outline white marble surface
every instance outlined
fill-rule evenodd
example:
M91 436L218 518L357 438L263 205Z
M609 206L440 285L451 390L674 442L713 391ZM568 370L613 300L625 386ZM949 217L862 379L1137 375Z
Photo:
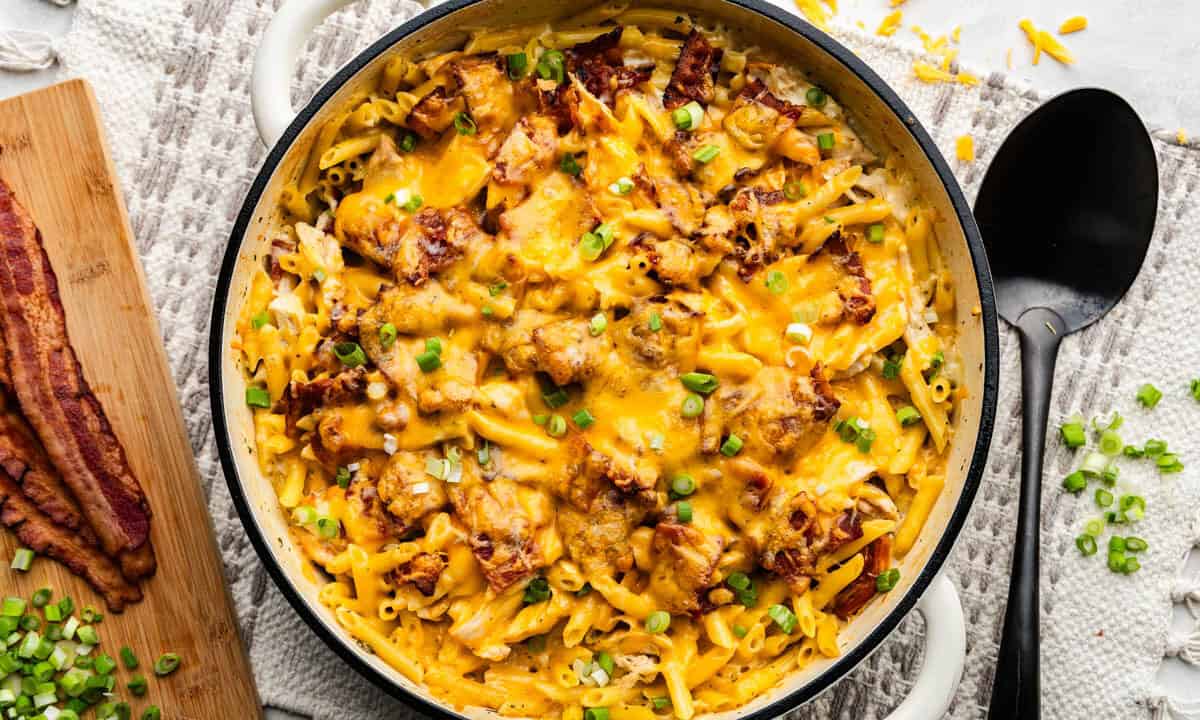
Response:
M1190 136L1200 136L1200 64L1200 4L1173 0L1103 0L1056 2L1041 0L1007 0L998 3L975 0L914 0L902 6L905 29L896 34L896 40L919 48L919 41L907 26L917 23L933 35L949 33L955 25L962 25L960 62L979 73L1006 69L1006 54L1011 47L1013 66L1009 72L1042 92L1053 93L1080 86L1102 86L1124 95L1151 126L1186 130ZM1053 29L1065 18L1077 14L1087 15L1090 25L1086 31L1068 36L1064 41L1080 61L1070 68L1045 58L1037 67L1030 64L1031 50L1016 23L1022 17L1030 17L1038 27ZM45 0L0 0L0 31L10 28L36 29L59 37L70 28L72 8L61 8ZM1159 675L1165 687L1181 697L1192 697L1200 685L1200 672L1176 660L1166 660ZM842 19L860 20L872 31L891 9L885 0L841 0ZM0 98L16 95L54 82L54 70L18 74L0 72ZM1183 608L1177 608L1174 621L1178 629L1185 629L1191 622ZM1194 553L1188 564L1188 573L1200 573L1200 554ZM288 720L289 715L268 709L269 720ZM786 0L773 0L783 7L790 7Z

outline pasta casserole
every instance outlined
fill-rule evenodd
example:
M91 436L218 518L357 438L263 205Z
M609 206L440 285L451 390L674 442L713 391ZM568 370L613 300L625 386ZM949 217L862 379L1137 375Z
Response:
M321 599L351 637L450 707L481 707L509 716L579 719L689 717L741 707L811 661L839 655L839 628L900 580L897 559L910 550L941 490L955 411L964 392L955 344L955 294L933 230L936 217L906 172L860 136L843 106L792 65L727 30L669 11L609 3L556 23L472 31L459 49L416 57L390 56L371 85L324 122L281 202L284 219L242 301L233 348L245 373L257 460L290 520L291 539L310 561Z

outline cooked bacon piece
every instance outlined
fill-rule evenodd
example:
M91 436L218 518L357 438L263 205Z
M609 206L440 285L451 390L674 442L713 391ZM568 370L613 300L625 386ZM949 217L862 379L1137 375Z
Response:
M792 120L792 125L803 113L804 107L781 99L774 96L763 82L757 78L752 78L737 96L741 99L752 100L762 104L782 115Z
M448 501L444 485L425 474L425 459L436 457L431 453L421 453L402 451L392 455L378 481L378 496L386 505L386 511L403 527L395 531L396 537L403 537L413 530L419 528L422 520L428 515L444 508ZM428 487L428 492L416 494L414 486L424 482Z
M24 418L15 407L14 401L0 394L0 468L21 487L24 495L55 524L76 533L89 544L95 544L95 534L87 523L77 503L46 456L45 451Z
M479 481L450 485L449 494L456 515L469 529L468 543L492 589L498 593L533 575L543 562L533 537L534 529L532 522L519 501L517 484L505 478L498 477L489 483Z
M269 276L273 282L278 282L287 272L283 267L280 261L281 257L295 252L296 248L296 243L290 240L274 239L271 244L267 259L267 267Z
M424 139L429 140L436 138L452 124L456 114L465 110L466 104L462 96L449 97L444 87L437 87L417 103L410 112L405 124Z
M801 594L808 589L815 569L816 553L813 546L814 534L819 531L816 505L802 492L771 510L772 521L764 538L758 541L759 562L763 567L784 579L795 593Z
M575 127L581 126L582 122L579 111L579 91L574 85L567 83L555 87L551 81L550 87L543 87L544 81L538 81L532 85L537 95L537 102L540 113L554 120L559 135L564 135Z
M892 535L883 535L866 547L863 552L865 561L862 573L836 596L833 603L833 611L841 620L846 620L858 612L877 594L876 583L877 577L889 568L892 546Z
M779 256L779 250L786 242L790 229L781 215L773 208L785 199L782 191L767 191L760 188L739 188L728 205L734 227L733 250L732 255L739 265L738 274L741 279L748 282L760 268L775 261Z
M499 55L470 57L453 62L451 69L459 85L472 119L481 131L498 129L509 122L514 113L514 98L512 84L508 82Z
M706 590L712 585L712 577L724 545L724 538L707 536L694 525L679 523L672 516L656 525L652 546L658 558L650 578L650 586L654 595L662 599L664 609L674 614L690 613L697 614L702 611L702 600Z
M413 584L422 595L428 597L434 594L437 582L442 572L448 565L448 556L444 553L420 553L390 573L387 578L395 585Z
M849 250L843 236L838 230L824 243L823 248L829 251L835 263L844 270L846 276L838 283L838 294L842 301L845 315L860 324L866 324L874 317L876 310L876 303L873 295L870 281L865 272L860 255L855 251Z
M522 184L530 182L541 172L552 165L555 159L557 148L557 130L555 122L552 118L542 115L532 115L521 119L514 127L502 144L496 156L492 177L497 182L503 184Z
M624 28L618 27L608 33L602 34L591 40L577 45L567 51L566 55L568 71L576 75L590 93L611 106L618 91L634 87L649 80L655 66L630 67L624 66L623 53L618 44Z
M683 368L685 373L693 368L699 349L702 314L692 309L675 299L662 296L636 300L627 316L616 322L612 336L620 351L631 360L644 366L658 369L670 367ZM661 322L661 329L656 331L651 326Z
M720 60L720 51L714 48L702 34L693 29L686 38L668 85L664 92L663 103L667 109L675 109L692 100L706 105L713 100L715 87L713 75L716 63Z
M296 421L321 407L345 404L363 397L367 386L366 369L362 366L345 370L332 377L321 378L307 383L298 382L294 380L288 385L274 411L285 414L288 433L294 435Z
M156 564L149 537L150 511L145 495L130 469L122 447L101 406L88 385L70 342L55 275L33 222L4 183L0 182L0 296L0 322L5 340L7 361L21 409L43 442L49 456L78 501L106 553L117 559L127 579L134 580L154 574Z
M733 432L743 439L753 452L765 457L776 455L791 456L808 448L820 437L825 425L840 405L818 364L807 377L780 367L762 368L749 385L722 386L705 405L702 426L701 447L704 452L716 452L723 436Z
M36 508L32 502L22 495L21 489L6 472L0 472L0 523L14 532L19 541L36 552L53 558L86 581L103 597L110 612L119 613L129 604L139 602L143 594L136 585L126 579L115 563L97 547L83 539L80 535L56 524Z

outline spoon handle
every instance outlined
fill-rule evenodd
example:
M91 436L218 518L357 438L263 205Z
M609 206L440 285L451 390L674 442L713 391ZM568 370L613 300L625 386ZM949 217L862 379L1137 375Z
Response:
M1011 581L989 713L989 720L1037 720L1040 716L1039 645L1040 641L1039 608L1039 543L1042 468L1050 395L1060 338L1065 332L1065 323L1055 312L1044 308L1034 308L1023 313L1016 323L1021 342L1023 421L1021 484Z

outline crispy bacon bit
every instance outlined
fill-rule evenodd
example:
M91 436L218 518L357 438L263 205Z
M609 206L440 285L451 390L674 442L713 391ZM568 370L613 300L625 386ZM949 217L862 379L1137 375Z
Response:
M830 552L847 543L861 538L863 534L860 514L849 510L843 512L838 516L830 530L828 541L824 548L825 552Z
M437 582L442 572L448 565L448 556L444 553L420 553L390 573L389 579L394 585L413 584L421 594L427 597L432 596L435 591Z
M491 588L498 593L533 575L543 562L533 540L534 527L518 501L516 484L509 480L498 478L488 483L477 482L449 485L449 495L456 514L469 530L468 542Z
M274 410L285 415L288 434L294 434L296 421L320 407L343 404L363 398L367 385L366 368L361 367L345 370L332 377L322 378L306 383L291 381Z
M720 51L714 48L702 34L693 29L686 38L668 85L664 92L663 103L667 109L675 109L693 100L703 104L708 104L713 100L715 85L713 75L716 64L720 58Z
M795 593L803 593L811 583L811 576L815 569L816 554L813 547L813 532L820 527L816 522L817 512L816 506L803 492L794 497L775 512L777 519L768 532L762 544L759 560L763 567L784 579Z
M865 561L862 573L835 597L833 604L834 613L845 621L858 612L877 594L876 583L877 577L889 568L892 545L892 535L885 535L872 542L863 552Z
M590 93L611 106L618 91L634 87L650 79L654 66L625 67L619 42L623 28L618 27L610 32L598 36L592 40L577 45L567 51L567 69L579 79Z
M143 597L138 587L124 577L115 563L98 548L84 540L80 535L53 523L50 518L40 512L22 493L16 482L5 472L0 472L0 523L12 530L21 543L39 553L53 558L86 581L103 597L110 612L119 613L129 604L139 602Z
M267 258L268 274L273 282L277 283L287 272L283 267L280 261L281 257L295 252L297 246L293 241L281 239L273 239L270 248Z
M774 96L762 81L757 78L753 78L743 88L738 97L756 101L795 121L803 114L803 106L793 104Z
M812 405L814 418L820 422L828 421L834 416L840 407L840 403L830 383L824 375L822 363L817 362L809 373L814 397Z
M729 204L729 210L734 224L733 257L738 263L738 274L741 279L748 282L760 268L775 261L778 257L780 247L783 243L786 229L772 207L781 203L785 199L782 191L769 191L759 188L745 187L738 190Z
M133 580L154 574L156 565L149 537L150 511L144 493L130 469L123 448L113 432L105 412L88 385L70 342L55 275L33 222L5 184L0 181L0 241L4 242L0 259L0 321L5 339L7 360L21 409L44 443L49 456L80 503L105 552L118 559L126 578Z
M426 140L434 139L451 125L456 114L465 110L465 100L460 96L448 97L445 87L437 87L417 103L409 113L406 123L409 128Z
M539 84L535 85L538 107L540 113L555 121L557 131L560 136L568 133L571 129L582 125L579 113L579 91L575 86L569 83L549 88L543 87Z
M838 285L838 294L842 301L844 314L860 324L866 324L874 317L876 310L876 302L860 256L856 251L850 251L841 232L837 231L824 243L823 248L828 249L835 264L842 268L846 275Z
M393 269L397 276L406 280L414 286L420 286L432 276L449 266L461 256L468 244L487 237L478 227L465 210L457 208L441 212L433 208L425 208L415 215L400 241L400 247L393 262Z

